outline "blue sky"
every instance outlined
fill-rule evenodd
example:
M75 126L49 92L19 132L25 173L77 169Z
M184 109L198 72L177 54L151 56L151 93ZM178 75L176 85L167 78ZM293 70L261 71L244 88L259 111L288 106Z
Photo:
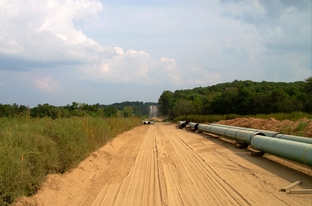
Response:
M33 107L39 104L65 105L73 102L109 104L125 101L157 102L160 95L166 90L190 89L201 86L209 86L219 83L241 80L286 82L303 81L312 75L311 62L311 0L277 0L273 1L259 0L209 0L159 1L123 0L119 1L89 0L1 0L0 5L0 103L5 104L16 103Z

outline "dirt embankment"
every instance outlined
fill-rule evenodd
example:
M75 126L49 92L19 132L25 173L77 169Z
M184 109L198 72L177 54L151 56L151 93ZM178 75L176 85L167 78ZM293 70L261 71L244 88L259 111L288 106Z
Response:
M23 197L13 205L119 205L264 205L312 205L312 194L287 194L279 189L301 179L303 184L296 187L300 189L312 189L312 173L311 168L269 155L262 157L252 157L248 149L236 149L231 141L202 133L198 134L190 130L177 129L175 124L156 124L152 125L142 125L117 137L100 149L92 154L75 169L63 175L49 175L46 181L36 195L27 198ZM223 123L239 126L247 126L237 122L249 124L257 121L253 119L241 119ZM261 127L261 129L272 129L272 127ZM258 126L263 125L259 119ZM268 121L276 122L273 119Z
M237 119L227 120L223 120L218 122L219 124L223 124L227 125L244 127L251 128L267 130L275 131L280 132L284 134L290 134L308 137L312 137L312 120L310 119L304 118L294 122L289 120L287 120L279 121L273 118L266 119L248 118L235 118Z

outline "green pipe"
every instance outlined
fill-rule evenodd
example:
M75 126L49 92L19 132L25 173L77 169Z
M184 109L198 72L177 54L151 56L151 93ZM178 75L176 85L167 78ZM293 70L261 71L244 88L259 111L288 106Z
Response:
M309 138L300 137L288 135L277 134L274 138L272 137L265 136L265 133L260 133L264 130L245 130L241 128L233 127L211 125L198 124L198 129L211 133L233 139L246 144L250 144L251 147L264 153L268 153L277 156L291 160L308 165L308 166L312 166L312 145L308 142L299 142L304 141ZM299 137L299 141L297 141Z
M217 135L224 136L225 136L225 130L226 132L227 128L221 127L213 126L209 128L209 132Z
M281 134L277 134L274 138L282 139L292 141L300 142L305 143L312 144L312 138L308 138L307 136L307 138L298 136L289 135Z
M264 134L253 131L238 130L236 134L236 140L239 142L247 144L250 144L251 139L256 135L263 135L264 137Z
M242 143L249 144L252 137L256 135L265 135L263 134L258 132L252 131L240 130L232 128L228 128L230 129L226 129L225 133L225 137L236 140L237 141Z
M266 130L255 129L251 128L247 128L235 126L224 125L220 124L212 124L212 125L220 127L232 128L237 129L250 131L259 132L265 134L265 136L273 137L280 133L278 132Z
M286 140L257 135L252 138L250 143L251 147L262 152L268 153L277 156L292 160L298 162L305 164L309 166L312 166L312 144L309 144L305 143Z
M203 131L210 132L211 125L201 124L198 125L198 130Z
M264 134L266 136L275 138L284 139L286 140L300 142L305 143L312 144L312 138L299 136L289 135L282 134L278 132L271 131L265 130L261 130L249 128L245 128L241 127L231 126L219 124L212 124L210 125L221 127L230 128L243 129L251 131L259 132Z
M231 128L230 128L226 130L225 133L225 137L236 140L236 134L239 130Z
M202 129L207 132L225 137L235 140L236 140L242 143L249 144L251 139L254 135L264 135L261 133L253 131L255 130L250 131L232 128L223 127L215 126L214 125L209 127L206 125L199 124L197 127L197 128Z

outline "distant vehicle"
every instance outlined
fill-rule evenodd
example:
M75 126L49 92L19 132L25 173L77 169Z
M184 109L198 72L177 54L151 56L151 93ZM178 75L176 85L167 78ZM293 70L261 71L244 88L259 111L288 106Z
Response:
M147 124L154 124L154 121L142 121L142 124L146 125Z

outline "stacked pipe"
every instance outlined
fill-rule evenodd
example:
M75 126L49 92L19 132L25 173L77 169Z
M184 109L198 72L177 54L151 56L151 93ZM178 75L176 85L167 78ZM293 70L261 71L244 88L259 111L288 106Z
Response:
M209 125L190 122L189 124L192 129L210 133L228 138L244 144L250 145L254 149L261 151L259 152L268 153L277 156L281 157L311 166L312 166L312 138L295 136L291 135L285 135L278 132L264 130L260 130L247 128L230 126L226 125L216 124L209 124Z

